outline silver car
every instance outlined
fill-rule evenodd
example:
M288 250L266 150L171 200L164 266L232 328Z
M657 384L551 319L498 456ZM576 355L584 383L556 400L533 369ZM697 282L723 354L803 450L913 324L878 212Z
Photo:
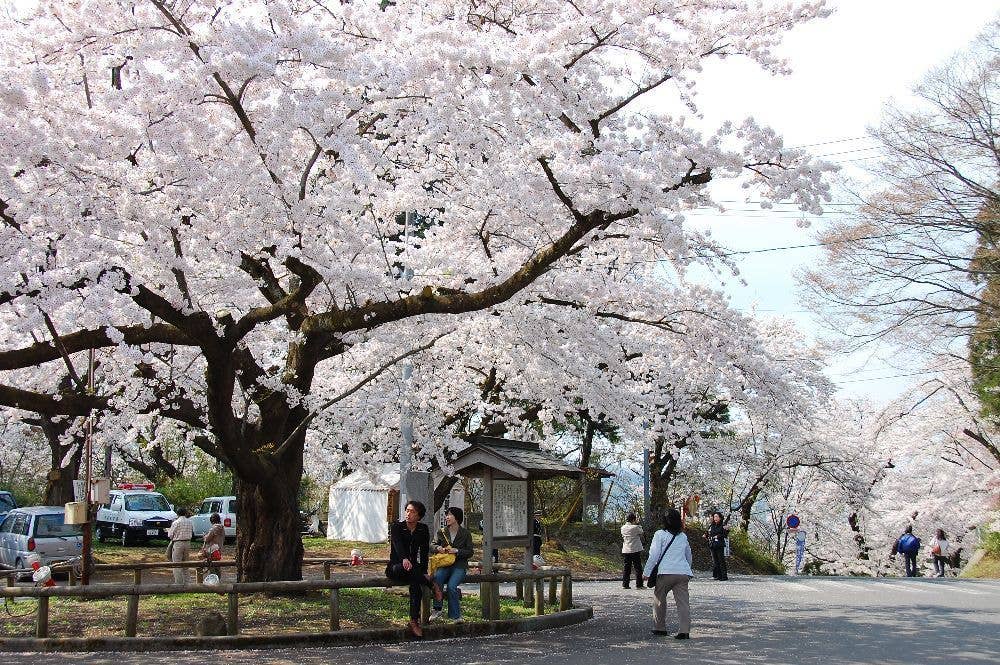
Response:
M37 506L12 509L5 517L0 525L0 563L9 568L23 569L27 567L26 562L28 555L33 552L40 556L42 565L63 561L79 555L82 551L82 525L68 525L64 523L64 506Z

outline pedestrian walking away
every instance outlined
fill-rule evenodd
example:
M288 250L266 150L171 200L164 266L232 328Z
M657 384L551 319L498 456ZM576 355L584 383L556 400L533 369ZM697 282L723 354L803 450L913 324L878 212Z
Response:
M411 635L419 639L423 637L420 620L423 586L432 589L435 601L440 602L443 596L440 588L428 574L428 559L430 543L430 534L428 526L419 520L427 513L423 502L413 500L407 503L404 509L404 520L394 523L390 529L390 559L385 571L386 576L394 581L409 585L409 612L410 618L408 629Z
M626 523L620 528L623 541L622 549L623 565L622 582L623 588L630 588L630 581L633 569L636 582L636 588L643 589L642 578L642 567L641 554L643 550L642 538L643 531L634 512L629 512L626 517Z
M172 562L183 562L187 560L193 535L193 524L189 518L191 513L186 508L180 508L177 512L178 516L167 530L167 535L170 541L167 548L167 558ZM186 568L173 568L174 583L179 584L186 584L188 580L188 574Z
M898 553L904 555L905 567L905 573L907 577L914 577L917 573L917 555L921 544L919 539L912 532L912 525L906 527L904 531L894 544L892 554Z
M439 568L434 573L434 579L438 587L447 591L448 618L458 622L462 621L460 586L467 574L468 561L473 552L472 534L462 526L464 512L459 507L449 507L445 514L446 526L439 530L433 548L437 554L454 554L455 560L453 564ZM441 600L435 598L431 620L440 618L443 605Z
M725 553L726 539L728 538L729 530L724 524L721 512L715 511L711 514L710 522L705 537L708 541L709 546L713 561L713 578L722 581L728 580L728 574Z
M934 567L935 573L937 577L944 577L946 565L950 563L950 555L949 551L950 545L945 532L940 528L936 530L935 536L931 541L930 546Z
M691 565L692 554L688 538L684 532L680 512L672 508L667 510L662 519L662 529L655 532L650 547L642 578L647 579L655 575L653 614L654 626L652 632L656 635L669 635L666 626L666 597L668 593L673 592L678 618L678 630L675 639L688 639L690 631L690 608L688 582L693 576Z
M219 513L213 513L209 519L212 526L203 538L203 545L200 551L201 556L210 566L211 571L218 576L221 582L222 574L221 567L216 563L212 565L215 562L221 561L223 557L222 549L225 539L225 532Z

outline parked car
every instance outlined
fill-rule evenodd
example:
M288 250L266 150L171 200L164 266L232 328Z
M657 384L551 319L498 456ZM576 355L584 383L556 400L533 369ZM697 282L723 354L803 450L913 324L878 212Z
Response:
M8 491L0 491L0 518L5 515L11 510L18 507L12 493Z
M191 517L194 537L201 538L211 529L210 517L214 513L219 513L227 540L233 540L236 536L237 500L235 496L218 496L205 498L202 502L196 514Z
M64 506L35 506L10 510L0 523L0 563L9 568L21 569L26 568L26 559L32 551L40 556L42 565L47 565L68 560L79 555L82 551L83 538L81 525L68 525L64 523Z
M117 539L124 546L134 543L167 538L166 529L178 517L163 495L152 490L153 485L124 485L128 488L111 490L109 494L109 503L101 505L97 512L95 523L95 535L98 540Z

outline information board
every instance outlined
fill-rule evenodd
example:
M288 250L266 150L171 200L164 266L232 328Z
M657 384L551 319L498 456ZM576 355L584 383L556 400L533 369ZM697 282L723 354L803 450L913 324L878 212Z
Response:
M493 535L497 538L527 536L528 504L528 482L519 480L493 480Z

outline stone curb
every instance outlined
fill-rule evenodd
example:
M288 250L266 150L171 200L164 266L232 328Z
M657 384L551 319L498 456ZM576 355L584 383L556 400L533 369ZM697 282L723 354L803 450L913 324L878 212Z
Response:
M379 643L398 643L412 640L403 627L317 633L298 633L268 636L173 637L41 638L0 638L0 652L79 652L110 651L131 652L197 650L249 649L288 647L338 646ZM593 618L593 608L589 606L578 606L569 610L546 615L488 622L474 622L424 626L424 641L540 631L578 624Z

